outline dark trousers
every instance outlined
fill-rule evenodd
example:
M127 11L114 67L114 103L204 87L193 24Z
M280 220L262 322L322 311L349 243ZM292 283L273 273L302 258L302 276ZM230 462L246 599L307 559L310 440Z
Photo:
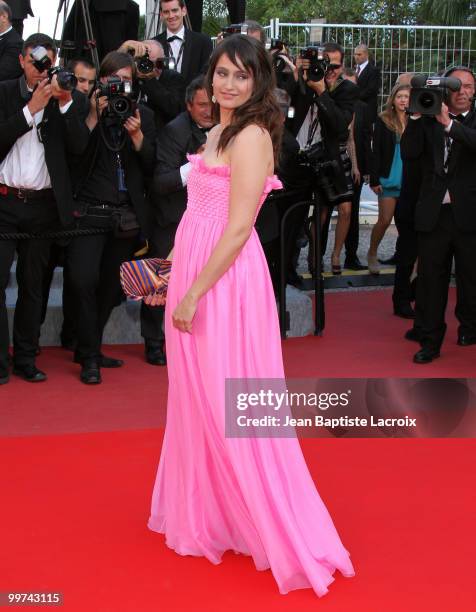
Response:
M164 341L165 337L163 329L165 306L157 306L153 307L142 303L140 316L141 324L141 334L144 338L145 344L150 347L162 345ZM155 226L151 235L149 242L149 250L147 257L167 258L174 244L178 224L173 223L165 227Z
M418 276L417 305L423 299L421 324L422 330L421 343L423 347L438 351L444 339L446 328L445 315L453 256L455 260L457 291L457 303L455 314L459 322L458 334L476 336L476 259L476 232L463 232L456 227L453 211L451 203L442 206L437 226L430 232L418 232Z
M62 345L74 345L76 337L76 327L75 302L73 293L71 287L71 282L65 266L64 268L65 247L54 243L51 248L49 263L45 276L43 286L43 295L42 324L46 318L49 295L54 273L56 267L63 267L63 279L62 302L63 323L60 335Z
M94 360L99 359L103 330L114 307L120 304L123 298L120 282L120 264L132 258L137 238L115 238L113 233L96 235L76 237L72 239L66 250L66 267L70 280L70 285L75 301L77 340L75 357L81 361Z
M5 294L16 249L18 256L16 272L18 288L18 296L15 309L13 332L14 360L15 364L21 366L34 364L41 323L42 308L43 280L48 264L51 244L51 240L31 239L17 241L0 239L0 376L6 375L8 364L9 333ZM0 195L0 233L15 233L19 232L38 233L58 230L60 226L56 202L50 191L43 196L26 202L13 195Z
M395 213L395 222L398 232L398 237L396 243L396 265L394 281L394 288L392 297L394 305L397 307L401 305L408 304L414 300L414 292L411 285L410 279L417 259L418 247L418 241L417 234L414 228L414 221L413 216L404 216L399 214L399 208L401 203L399 200Z
M347 236L345 242L345 261L351 261L357 259L357 254L359 243L359 222L360 200L363 184L361 179L360 184L353 183L354 196L352 200L350 224Z

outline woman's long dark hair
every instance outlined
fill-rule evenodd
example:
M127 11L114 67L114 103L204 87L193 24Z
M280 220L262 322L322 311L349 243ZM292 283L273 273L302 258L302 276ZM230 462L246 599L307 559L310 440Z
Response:
M212 54L206 78L206 86L211 100L213 93L213 77L218 61L222 55L226 55L235 66L239 67L238 60L249 73L253 76L254 84L252 95L243 105L234 110L230 125L223 130L218 143L218 151L224 150L235 136L248 125L255 124L267 130L270 134L273 146L275 165L278 164L283 127L282 114L274 94L274 90L276 86L274 71L269 57L263 45L252 37L245 35L232 35L219 44ZM214 121L219 122L220 116L219 104L214 103L213 108Z

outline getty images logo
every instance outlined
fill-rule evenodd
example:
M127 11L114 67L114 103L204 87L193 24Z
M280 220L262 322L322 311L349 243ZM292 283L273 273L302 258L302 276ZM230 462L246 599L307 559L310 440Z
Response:
M290 392L287 388L285 392L279 392L261 389L260 391L249 393L237 393L236 398L236 408L242 412L251 408L263 408L278 411L285 407L293 408L302 407L317 408L322 411L326 411L330 408L349 406L351 391L339 393L326 393L328 392L316 393Z

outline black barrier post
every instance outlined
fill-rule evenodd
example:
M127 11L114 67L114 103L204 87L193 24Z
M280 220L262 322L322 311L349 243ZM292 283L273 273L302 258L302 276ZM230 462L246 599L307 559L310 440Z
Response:
M284 231L288 217L292 211L299 207L306 206L313 206L313 218L315 226L314 249L314 282L315 304L315 335L321 335L325 324L324 287L322 275L322 269L320 252L321 248L320 223L320 208L317 200L306 200L294 204L286 211L281 220L280 235L280 273L279 296L279 318L281 335L282 339L286 339L287 335L286 304L286 282L287 270L285 264L285 243L284 239L285 235Z
M325 325L324 285L322 274L321 237L321 208L316 197L314 197L313 206L313 217L315 230L314 245L314 274L315 312L315 328L314 335L322 335Z

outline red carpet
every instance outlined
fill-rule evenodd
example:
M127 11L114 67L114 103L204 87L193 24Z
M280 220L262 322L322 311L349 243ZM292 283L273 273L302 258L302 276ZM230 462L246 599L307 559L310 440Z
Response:
M219 567L203 559L180 557L165 547L162 537L147 530L148 508L161 445L165 412L166 370L144 365L141 347L108 347L107 353L124 357L127 363L121 370L104 371L104 384L90 389L78 383L78 367L70 363L68 354L58 349L45 349L38 362L51 376L46 384L30 385L16 379L0 390L0 506L0 593L10 590L63 592L66 610L86 612L259 610L318 610L379 612L473 610L473 553L476 542L474 531L476 513L474 464L476 449L475 440L302 440L303 448L317 486L336 523L346 547L350 550L357 574L352 580L338 576L328 595L320 600L309 589L280 596L270 572L257 572L250 558L227 554ZM474 376L476 347L457 348L455 321L449 321L449 331L441 359L428 366L414 366L410 359L417 346L401 339L409 324L389 314L390 297L387 291L328 296L328 321L324 338L289 339L283 345L288 376L358 377L363 376Z
M244 610L317 610L381 612L416 610L464 612L474 609L474 523L476 506L474 496L474 441L462 440L434 441L386 440L306 440L303 444L311 472L352 556L357 575L350 580L338 576L328 595L318 600L309 589L280 596L270 572L257 572L249 558L227 554L222 564L215 567L206 560L179 556L165 547L162 537L147 530L148 509L162 433L158 430L3 439L0 453L2 498L0 592L8 589L61 591L65 598L64 610L104 612L197 610L201 611Z

